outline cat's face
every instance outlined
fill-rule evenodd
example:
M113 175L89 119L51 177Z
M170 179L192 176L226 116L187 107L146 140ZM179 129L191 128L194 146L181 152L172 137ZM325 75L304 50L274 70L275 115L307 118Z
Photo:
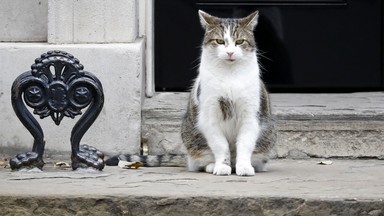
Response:
M209 55L213 59L230 64L251 58L255 56L256 46L253 31L257 24L258 16L258 11L257 11L242 19L225 19L212 16L200 10L199 13L200 21L205 31L203 44L203 48Z

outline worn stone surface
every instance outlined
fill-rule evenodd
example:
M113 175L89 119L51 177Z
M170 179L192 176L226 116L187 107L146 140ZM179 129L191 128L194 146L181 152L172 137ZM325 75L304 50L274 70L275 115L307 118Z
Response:
M38 42L47 41L47 34L48 12L48 0L2 0L0 3L0 42Z
M142 109L142 139L143 145L148 145L148 154L154 155L167 153L176 154L184 154L186 151L185 147L181 144L181 133L180 129L182 116L184 114L187 103L188 94L184 93L163 93L155 95L157 96L145 99Z
M300 150L302 152L312 157L379 157L384 154L384 131L376 130L341 130L339 131L335 130L327 131L329 130L311 131L278 131L278 145L276 149L278 157L286 157L292 149Z
M225 176L215 176L205 173L196 173L188 172L183 168L170 167L148 168L143 168L128 170L115 167L106 167L104 171L79 171L59 170L53 167L49 162L43 172L12 172L7 168L0 168L0 211L6 215L149 215L328 215L384 215L384 188L383 177L384 160L333 160L331 165L320 165L316 163L321 160L310 160L272 160L268 172L258 173L253 177Z
M306 155L313 157L382 157L384 153L384 92L370 92L368 93L334 94L271 94L272 109L276 122L278 133L278 138L275 156L280 157L293 156L289 152L293 150L301 152L300 158ZM145 100L143 110L143 136L144 144L148 146L149 154L162 154L167 153L186 154L181 142L180 131L181 116L184 114L188 98L188 93L159 93L153 97Z
M68 43L110 43L133 42L136 40L138 33L138 24L137 20L138 4L138 0L84 0L80 1L66 0L49 0L48 9L48 42L57 44Z
M271 94L272 105L274 112L278 119L311 120L323 120L325 119L330 121L335 120L384 120L384 92L369 92L365 93L330 94Z
M384 211L382 201L363 202L349 201L320 201L299 199L281 198L252 198L248 197L242 198L237 197L233 198L228 197L218 198L196 197L169 198L165 197L144 197L140 196L124 197L117 198L113 197L85 197L81 198L77 197L72 198L54 197L0 197L1 202L0 207L4 215L101 215L157 215L161 216L198 215L249 215L262 216L266 215L275 216L285 215L320 216L338 215L359 216L363 215L374 216L382 215Z

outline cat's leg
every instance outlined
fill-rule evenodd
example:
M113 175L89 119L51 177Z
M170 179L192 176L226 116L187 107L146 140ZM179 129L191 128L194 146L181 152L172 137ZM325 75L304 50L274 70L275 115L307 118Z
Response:
M229 144L227 140L221 127L222 120L222 116L217 114L221 112L217 105L217 101L215 97L211 97L212 100L206 100L202 105L198 118L197 127L204 137L214 157L215 162L214 166L208 164L205 171L211 171L215 175L229 175L232 173L230 153ZM211 170L213 166L213 171Z
M201 132L194 127L194 125L187 121L188 119L183 121L182 127L182 131L181 136L188 153L187 158L187 167L188 171L196 172L199 171L204 171L209 173L213 173L214 162L215 160L211 150L207 143L206 139Z
M275 145L276 139L276 131L274 127L274 122L270 121L264 121L261 128L262 128L261 132L254 151L253 153L252 160L252 166L254 167L256 172L262 172L267 171L266 166L269 160L271 152Z
M215 175L231 175L232 171L230 159L230 153L229 146L228 142L223 133L220 129L218 124L204 124L200 129L205 138L208 145L210 149L211 153L214 157L214 161L215 161L214 165L210 164L206 164L206 172L211 172ZM213 166L213 171L212 169Z
M256 145L256 141L259 135L260 127L256 120L249 120L244 123L240 128L236 143L237 152L236 159L236 174L240 176L251 176L255 175L255 170L252 164L251 158Z
M205 135L209 146L214 156L215 161L214 166L212 164L208 164L206 168L207 172L212 170L212 166L213 168L212 174L216 175L230 175L232 171L231 165L230 162L230 155L229 146L228 142L225 137L222 133L218 127L213 126L208 130L206 131Z

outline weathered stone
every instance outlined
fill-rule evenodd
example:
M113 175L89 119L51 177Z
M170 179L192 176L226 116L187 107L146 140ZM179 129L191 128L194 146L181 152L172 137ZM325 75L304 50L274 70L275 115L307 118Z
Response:
M215 215L219 216L224 215L292 215L313 216L344 215L353 216L370 215L374 216L379 215L384 211L383 203L379 201L369 202L329 201L322 201L286 198L266 198L238 197L234 198L188 197L177 198L140 196L104 197L93 198L89 197L76 197L72 198L60 197L14 197L0 196L0 209L4 215L88 215L157 215L161 216L196 215Z
M47 41L47 34L48 12L48 0L2 0L0 3L0 42L40 42Z
M271 94L273 113L275 117L278 136L276 148L274 153L274 157L288 157L291 150L300 152L302 156L319 157L348 157L352 158L365 157L377 158L384 155L384 93L379 92L371 93L335 94ZM150 153L154 155L167 153L182 154L186 153L181 141L180 130L181 116L184 114L188 98L188 93L158 93L154 97L145 99L143 110L143 134Z
M75 172L55 168L49 162L43 172L34 173L26 172L12 172L8 169L0 168L0 211L2 215L164 215L168 216L177 215L309 215L346 215L351 216L369 215L373 216L382 215L384 211L384 196L383 171L384 161L378 160L340 160L334 159L332 165L317 165L318 160L271 160L268 172L258 173L252 177L242 177L234 175L226 176L215 176L211 174L203 173L187 172L184 168L167 167L149 168L144 167L130 170L107 166L102 172L80 171Z
M48 9L48 42L57 44L68 43L109 43L134 42L138 34L138 24L137 20L138 4L138 0L84 0L80 1L66 0L49 0Z
M181 143L181 137L180 133L181 119L184 114L185 108L186 108L188 95L184 93L161 93L152 98L148 98L144 100L144 104L142 110L142 139L148 147L148 154L153 155L165 154L169 153L174 154L186 154L186 149Z
M309 156L305 153L301 151L296 149L291 149L293 150L288 151L288 156L287 154L286 158L291 159L308 159L311 157Z

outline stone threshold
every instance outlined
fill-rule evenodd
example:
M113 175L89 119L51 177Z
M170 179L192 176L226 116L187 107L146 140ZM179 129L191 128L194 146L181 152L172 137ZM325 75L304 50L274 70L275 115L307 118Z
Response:
M384 92L364 92L362 93L328 94L271 94L272 108L278 132L278 139L274 156L280 158L308 158L312 157L323 158L337 157L342 158L384 158ZM185 150L181 143L180 132L181 118L185 111L189 93L169 92L167 93L157 93L154 97L145 99L142 111L142 145L147 148L150 155L167 154L185 155Z

